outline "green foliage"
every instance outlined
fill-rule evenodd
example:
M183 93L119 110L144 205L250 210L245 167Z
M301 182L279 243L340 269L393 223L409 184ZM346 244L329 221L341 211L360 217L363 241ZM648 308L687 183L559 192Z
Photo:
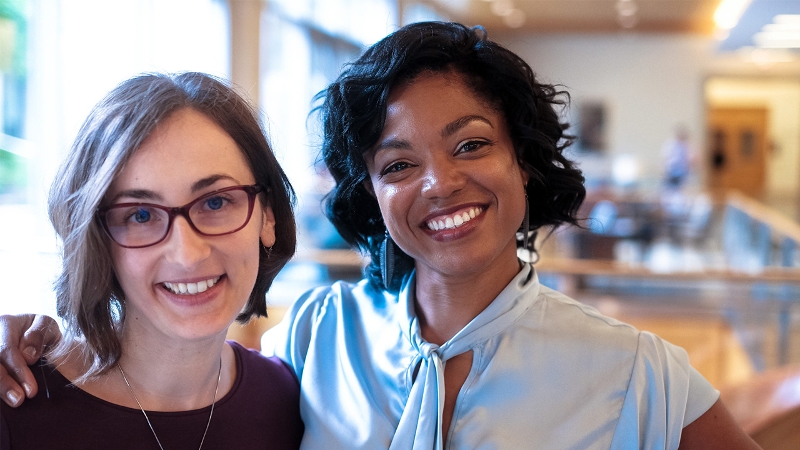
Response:
M11 66L11 73L23 77L26 73L27 24L25 13L26 4L27 0L0 0L0 18L7 19L13 21L16 26L16 34L14 42L14 47Z
M4 193L24 188L27 174L27 163L26 159L12 153L0 149L0 193Z

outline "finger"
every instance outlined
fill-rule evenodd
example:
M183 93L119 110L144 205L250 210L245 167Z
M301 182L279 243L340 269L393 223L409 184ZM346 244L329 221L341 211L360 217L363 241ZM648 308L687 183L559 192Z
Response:
M25 391L9 374L1 365L0 367L0 396L5 403L12 407L16 407L21 404L26 395Z
M32 397L36 392L36 384L23 353L19 350L20 337L23 333L32 323L34 319L34 315L27 315L13 316L5 315L0 317L0 398L10 406L15 407L19 405L26 396Z
M36 315L33 319L31 324L20 341L19 346L28 365L35 363L42 355L45 348L53 346L60 340L61 334L57 324L53 319L48 316L42 315Z

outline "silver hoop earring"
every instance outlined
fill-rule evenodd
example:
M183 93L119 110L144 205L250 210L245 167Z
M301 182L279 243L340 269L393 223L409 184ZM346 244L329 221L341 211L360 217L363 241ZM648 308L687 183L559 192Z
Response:
M388 229L385 233L385 238L381 245L380 260L381 275L384 286L387 290L390 289L394 270L394 247L395 245L389 234Z
M521 230L515 234L518 242L517 257L525 263L533 264L539 261L539 255L535 248L535 242L538 232L530 230L530 215L528 198L526 191L525 198L525 214Z

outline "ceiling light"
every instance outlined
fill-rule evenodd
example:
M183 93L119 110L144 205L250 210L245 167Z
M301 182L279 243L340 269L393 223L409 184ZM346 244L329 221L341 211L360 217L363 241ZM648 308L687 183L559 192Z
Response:
M782 15L778 15L773 18L773 23L767 24L762 28L762 31L769 32L800 32L800 15L792 15L784 14Z
M526 14L522 10L514 8L508 15L503 16L503 20L506 25L511 28L519 28L525 23L526 19Z
M638 7L634 1L630 0L619 0L616 4L616 8L619 15L624 16L632 16L636 14Z
M743 61L751 63L765 69L780 63L786 63L793 62L795 58L790 51L779 49L770 49L747 47L741 47L738 51Z
M757 33L753 36L753 41L758 47L767 48L800 48L800 15L784 15L775 16L772 23L764 26L761 32Z
M766 48L800 48L800 32L791 33L787 32L759 32L754 35L753 38L754 43L759 47Z
M773 17L773 22L776 24L796 27L800 27L800 14L780 14Z
M491 9L493 13L499 16L504 17L510 15L515 8L511 0L496 0L491 3Z
M717 27L719 28L728 30L733 28L738 22L746 8L750 5L751 0L722 0L716 10L714 16L714 20Z

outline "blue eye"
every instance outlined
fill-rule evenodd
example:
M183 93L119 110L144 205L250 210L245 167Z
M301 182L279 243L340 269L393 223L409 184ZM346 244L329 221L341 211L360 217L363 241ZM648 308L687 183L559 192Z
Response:
M151 217L151 214L149 210L139 208L132 216L132 218L138 223L145 223L149 221Z
M217 210L223 207L224 203L223 199L220 197L211 197L213 198L209 198L206 202L207 207L212 210Z

